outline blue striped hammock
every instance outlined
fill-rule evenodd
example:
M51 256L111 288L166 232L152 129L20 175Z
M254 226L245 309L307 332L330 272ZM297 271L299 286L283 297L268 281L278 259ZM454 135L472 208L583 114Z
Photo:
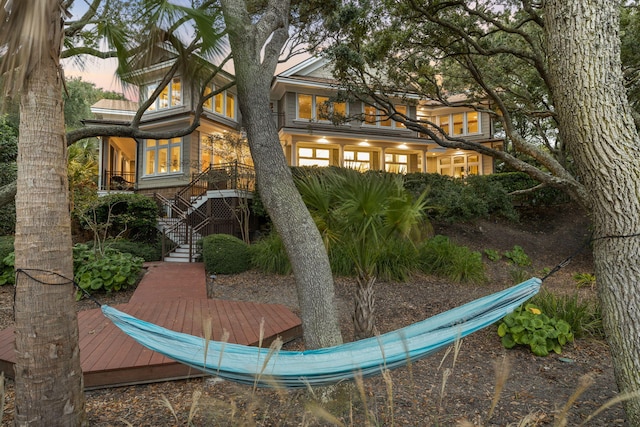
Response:
M232 381L259 386L291 388L328 385L351 379L357 374L366 377L378 374L383 370L399 367L426 356L454 342L499 320L537 293L541 285L541 279L532 278L511 288L486 296L406 327L371 338L320 349L301 351L280 351L272 352L268 349L216 341L208 341L203 338L173 331L133 317L107 305L102 306L103 314L123 331L142 345L167 357L205 372Z

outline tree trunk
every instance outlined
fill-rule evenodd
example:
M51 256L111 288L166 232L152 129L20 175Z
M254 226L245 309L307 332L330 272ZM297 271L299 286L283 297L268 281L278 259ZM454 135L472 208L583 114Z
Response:
M16 207L15 266L29 273L17 275L15 307L16 343L15 424L19 426L76 426L84 423L84 405L83 382L79 356L78 329L73 286L69 281L53 274L28 270L38 269L57 273L67 278L73 278L72 249L68 191L66 145L61 91L62 84L55 47L60 45L60 40L55 37L51 40L53 49L44 53L27 78L21 96ZM51 26L61 25L59 7L52 7Z
M374 286L376 281L376 277L359 277L357 279L357 286L354 298L354 313L353 317L354 329L354 338L358 340L375 336L377 332L375 325L375 303Z
M584 204L591 209L593 225L593 247L599 298L602 305L604 327L611 350L617 382L621 393L640 390L640 258L640 142L626 97L621 71L619 43L618 2L613 0L551 0L545 3L545 24L552 91L559 123L560 134L574 157L578 174L590 194ZM640 425L640 399L636 398L627 402L625 406L630 425Z
M287 29L288 25L289 5L288 1L272 2L257 24L252 23L243 0L223 0L222 5L233 56L239 105L255 168L258 187L262 201L284 243L296 279L298 296L301 308L304 337L307 348L320 348L340 344L342 340L339 327L335 300L333 279L326 251L319 232L295 186L280 143L276 126L270 107L270 86L281 49L288 37Z

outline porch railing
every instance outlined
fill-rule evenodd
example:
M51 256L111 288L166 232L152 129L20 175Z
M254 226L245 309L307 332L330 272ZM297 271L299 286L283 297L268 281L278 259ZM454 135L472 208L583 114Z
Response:
M135 189L135 172L117 172L105 170L103 174L102 187L103 190L132 191Z

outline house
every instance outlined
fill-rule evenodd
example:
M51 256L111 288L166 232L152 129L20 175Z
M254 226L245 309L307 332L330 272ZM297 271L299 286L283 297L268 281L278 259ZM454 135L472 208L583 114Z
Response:
M271 86L271 106L287 161L292 166L342 166L365 170L383 170L396 173L427 172L460 177L493 173L494 165L492 158L470 151L447 150L402 124L386 117L377 109L358 101L341 102L336 96L339 88L330 75L327 61L322 58L312 57L276 75ZM99 164L100 171L99 188L102 192L131 191L156 197L164 206L169 217L187 218L206 235L215 232L240 233L235 225L213 227L216 219L233 217L247 191L253 190L253 177L243 163L251 164L250 157L235 144L230 151L228 142L241 133L242 123L233 87L218 93L205 104L199 127L190 135L175 138L137 140L115 136L103 137L101 141ZM398 112L413 118L429 118L444 130L495 148L502 146L502 140L494 138L492 123L487 115L462 107L445 107L416 99L409 102L399 98L395 107ZM172 131L188 126L192 121L199 93L185 76L175 76L142 116L141 129L148 131ZM85 121L86 126L127 123L134 115L138 105L128 101L101 100L91 107L96 118ZM139 92L143 101L148 98L172 64L172 59L167 59L141 72L144 79ZM219 72L209 90L225 87L234 77L229 73ZM194 223L194 212L209 224ZM334 117L348 117L357 119L335 121ZM212 183L211 174L218 177Z

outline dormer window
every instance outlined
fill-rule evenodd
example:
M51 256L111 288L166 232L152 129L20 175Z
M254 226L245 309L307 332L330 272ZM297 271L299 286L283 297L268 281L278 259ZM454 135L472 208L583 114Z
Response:
M149 106L148 111L153 111L165 109L182 105L182 87L180 78L176 77L166 86L164 88L155 101ZM151 96L158 86L156 83L146 87L147 100Z

